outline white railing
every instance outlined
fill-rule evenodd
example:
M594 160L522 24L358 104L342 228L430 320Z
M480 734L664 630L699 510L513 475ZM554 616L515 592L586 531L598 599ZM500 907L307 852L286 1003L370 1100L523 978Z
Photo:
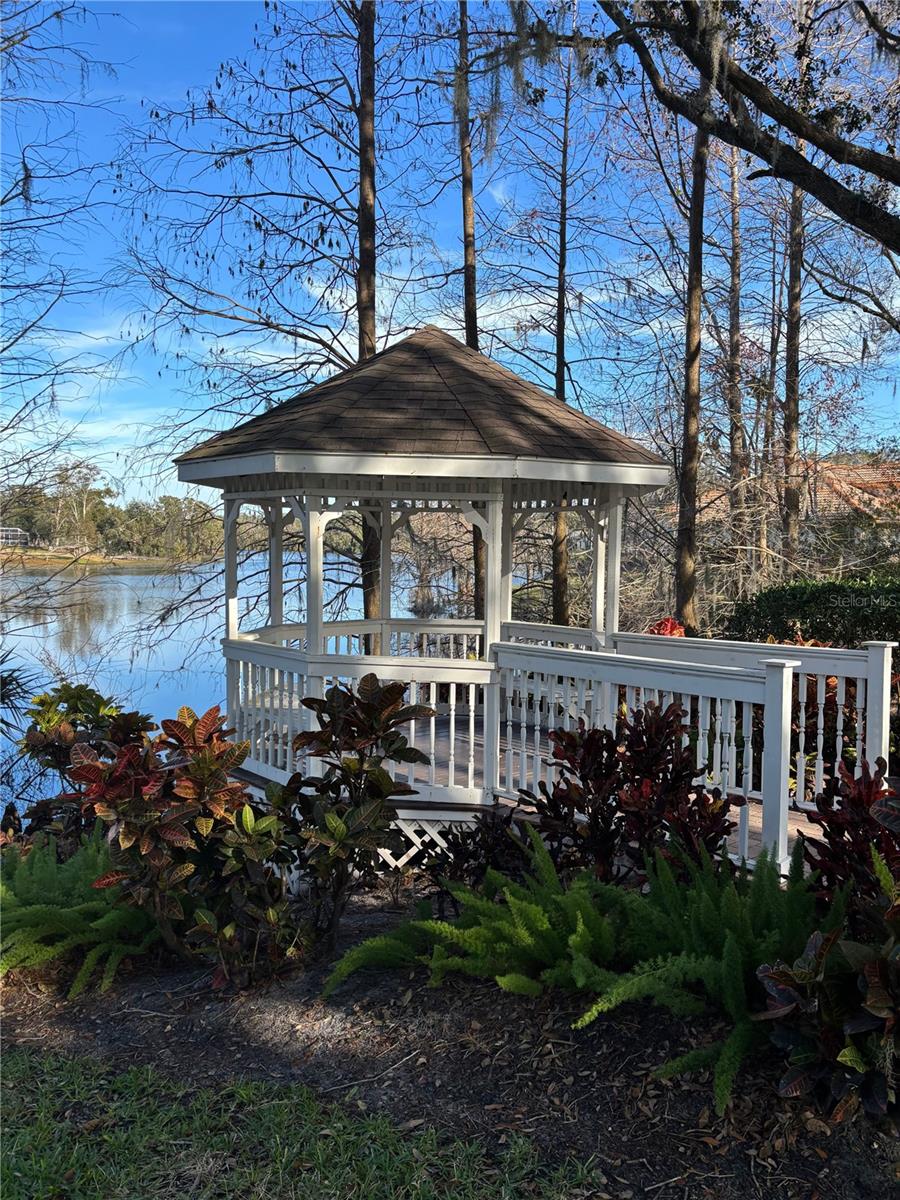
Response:
M602 647L602 636L595 631L557 625L509 621L501 625L501 641L508 643L517 643L575 649L597 649Z
M887 756L891 643L869 643L858 651L618 634L602 649L594 632L519 622L504 623L501 640L485 656L481 622L395 620L330 622L323 626L323 654L309 654L304 624L282 625L245 632L222 643L227 664L229 717L238 737L252 744L247 767L263 778L283 781L299 767L291 748L295 735L313 723L303 698L321 695L334 679L352 683L368 672L407 683L411 700L434 708L434 716L411 727L410 742L427 755L428 763L398 770L438 820L455 806L491 803L496 792L512 796L551 778L549 732L578 723L615 729L620 717L649 702L678 703L685 713L683 736L696 755L698 780L762 804L762 841L785 861L792 775L815 795L840 759ZM748 853L749 822L747 805L739 811L738 854Z
M369 620L359 619L327 622L322 625L323 647L325 654L363 655L378 651L396 657L433 657L445 659L483 659L484 622L472 620L443 620L437 621L410 619ZM235 640L258 642L308 651L305 623L269 626L240 633Z
M302 655L292 649L240 638L223 641L228 677L228 711L238 739L251 742L247 767L267 779L283 782L302 765L291 750L297 732L317 727L312 712L302 704L304 697L320 696L336 681L355 685L367 672L407 684L409 702L423 704L435 710L430 718L413 722L404 730L410 744L428 756L427 764L386 765L396 779L405 781L416 790L415 802L436 805L482 804L486 802L485 762L497 761L495 669L490 663L470 660L348 655ZM312 760L304 766L315 769Z
M661 663L653 659L620 656L611 651L564 651L509 644L493 647L500 672L501 720L505 725L500 775L502 792L515 796L521 788L536 792L540 781L551 782L554 772L548 761L551 749L549 733L558 728L573 729L583 720L586 726L616 730L622 716L651 701L664 707L676 702L683 710L683 745L694 747L698 781L747 798L763 796L762 839L783 862L787 857L787 813L789 805L789 768L786 709L789 702L792 663L779 660L765 661L755 672L731 667L702 667L684 663ZM749 854L749 814L746 804L740 811L738 825L738 854Z
M867 642L858 650L776 644L677 638L621 633L610 636L610 645L621 655L646 657L669 662L693 662L704 665L754 670L762 658L784 657L797 662L792 689L792 749L798 802L821 793L826 778L833 776L841 759L859 764L864 758L872 762L879 757L887 758L889 741L889 688L892 642Z

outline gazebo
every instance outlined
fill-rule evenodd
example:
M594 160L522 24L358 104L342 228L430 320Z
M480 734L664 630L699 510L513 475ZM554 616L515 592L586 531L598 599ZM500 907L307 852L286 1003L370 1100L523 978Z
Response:
M284 780L295 768L290 744L311 714L301 703L338 679L352 682L369 672L408 683L411 697L434 708L435 716L412 729L411 740L428 755L428 766L408 769L418 796L400 814L414 846L446 823L546 777L547 732L575 721L612 725L623 704L678 698L695 733L699 772L750 797L768 790L774 798L764 837L786 853L792 669L859 675L864 668L885 674L883 651L874 668L863 652L832 652L822 664L772 657L773 648L714 642L661 646L673 640L618 634L619 589L624 502L668 483L670 467L655 453L560 401L435 327L429 326L292 399L194 447L176 460L181 481L221 489L224 500L226 674L228 718L252 745L247 765L257 780ZM391 611L392 539L402 523L421 510L455 513L482 532L486 558L483 620L395 618ZM593 547L591 622L587 629L512 621L513 539L530 514L561 509L583 513ZM376 619L324 621L323 540L327 523L354 509L379 537L380 611ZM242 505L262 508L268 528L268 620L254 629L239 629L236 521ZM285 624L284 529L295 521L302 529L306 560L305 623ZM751 747L755 706L778 733ZM820 740L817 767L824 771L828 752ZM864 657L837 665L839 653Z

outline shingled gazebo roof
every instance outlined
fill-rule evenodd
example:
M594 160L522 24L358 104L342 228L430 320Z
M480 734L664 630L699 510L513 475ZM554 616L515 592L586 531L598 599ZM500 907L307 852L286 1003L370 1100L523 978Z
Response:
M259 455L371 458L415 456L441 460L454 459L551 460L557 463L612 464L657 469L666 467L664 460L634 441L588 417L433 326L427 326L376 355L264 413L216 435L176 459L178 465L197 464L181 476L199 479L202 462Z

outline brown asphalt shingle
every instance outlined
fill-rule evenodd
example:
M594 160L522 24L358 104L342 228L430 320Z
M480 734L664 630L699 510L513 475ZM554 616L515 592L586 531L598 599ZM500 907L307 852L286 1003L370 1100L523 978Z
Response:
M431 325L281 405L211 438L179 457L178 462L261 452L353 453L530 458L583 462L665 465L662 459L630 439L602 425Z

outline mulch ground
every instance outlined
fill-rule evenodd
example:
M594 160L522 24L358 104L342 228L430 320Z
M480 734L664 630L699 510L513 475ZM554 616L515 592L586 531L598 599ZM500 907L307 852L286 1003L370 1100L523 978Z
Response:
M830 1127L800 1101L781 1101L775 1093L780 1063L764 1055L741 1074L730 1114L721 1120L712 1111L710 1079L705 1075L665 1082L651 1079L653 1068L716 1032L710 1022L687 1022L648 1005L630 1005L578 1032L570 1027L584 1006L559 994L532 999L507 995L492 985L457 979L436 990L427 987L421 974L392 973L355 975L330 1001L320 999L325 967L297 973L261 990L225 996L210 992L207 973L169 966L152 974L121 975L110 994L65 1002L58 981L18 979L4 989L4 1043L101 1058L117 1069L143 1064L198 1086L241 1077L303 1083L325 1099L355 1110L385 1114L407 1131L433 1127L448 1136L481 1138L488 1148L503 1146L514 1132L531 1138L550 1162L571 1156L600 1164L598 1200L774 1197L810 1200L879 1200L898 1194L900 1143L862 1119L847 1127ZM345 944L380 931L398 918L370 896L359 901L346 920Z

